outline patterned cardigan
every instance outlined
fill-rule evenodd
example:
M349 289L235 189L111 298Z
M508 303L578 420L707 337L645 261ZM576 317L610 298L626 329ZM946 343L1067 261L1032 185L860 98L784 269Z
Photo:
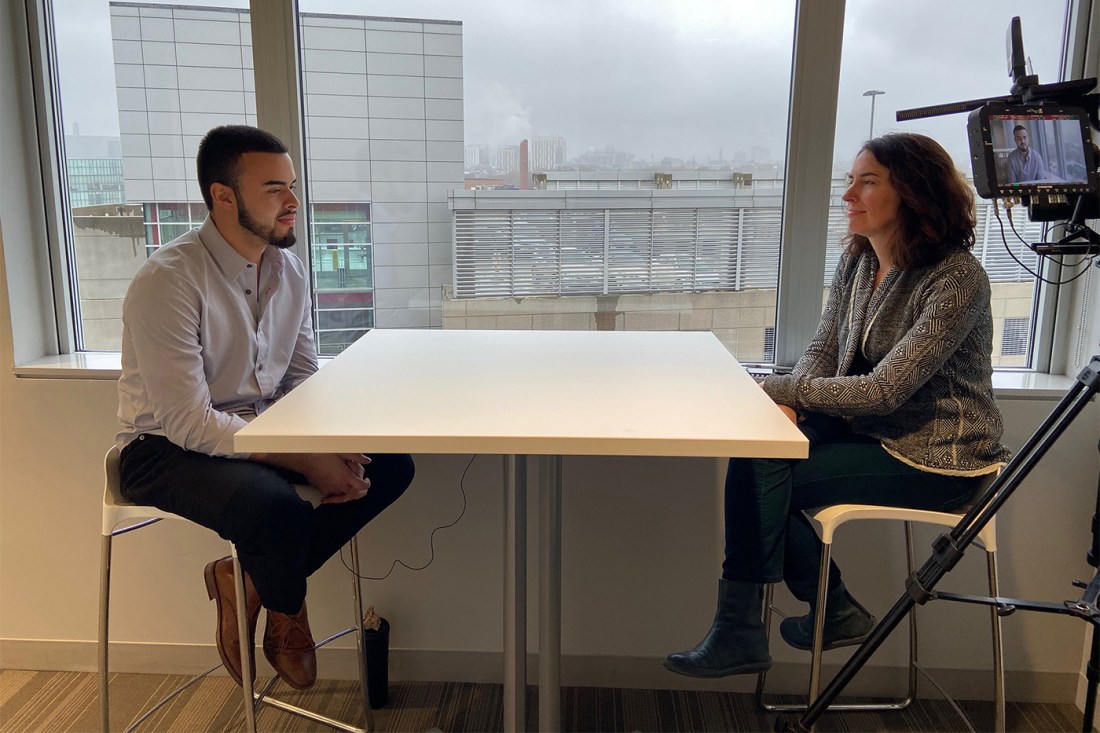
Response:
M956 475L979 475L995 471L1011 456L1000 442L1004 427L991 385L992 324L989 279L979 262L967 250L956 249L935 264L904 271L894 267L875 289L872 284L878 262L872 251L858 256L841 255L818 332L790 374L768 376L762 386L775 401L797 410L845 417L854 433L877 439L890 454L915 467L937 473ZM874 368L869 374L845 377L859 348Z

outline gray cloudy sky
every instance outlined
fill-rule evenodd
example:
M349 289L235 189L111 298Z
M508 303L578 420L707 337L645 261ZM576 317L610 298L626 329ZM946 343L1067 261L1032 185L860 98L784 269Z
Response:
M782 158L786 129L794 8L793 0L299 0L302 11L458 20L463 22L466 143L514 144L531 135L561 135L568 140L570 158L589 148L611 145L643 158L668 156L704 160L764 146L774 158ZM964 114L907 123L894 122L895 110L1008 93L1004 35L1012 15L1022 16L1025 47L1042 82L1057 81L1065 3L1050 0L924 0L918 3L892 0L848 0L835 155L844 164L867 136L871 102L861 94L871 88L887 92L876 99L875 134L894 129L927 132L941 141L962 165L967 158ZM55 0L64 113L69 133L77 122L83 135L117 135L107 0ZM186 4L245 6L242 0L204 1Z

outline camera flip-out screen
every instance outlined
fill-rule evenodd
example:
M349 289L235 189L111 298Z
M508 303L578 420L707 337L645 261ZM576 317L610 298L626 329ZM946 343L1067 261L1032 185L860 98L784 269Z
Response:
M1064 107L1014 107L988 104L971 112L967 123L975 187L979 195L985 198L1050 194L1096 193L1098 189L1097 175L1092 166L1087 117L1083 109Z

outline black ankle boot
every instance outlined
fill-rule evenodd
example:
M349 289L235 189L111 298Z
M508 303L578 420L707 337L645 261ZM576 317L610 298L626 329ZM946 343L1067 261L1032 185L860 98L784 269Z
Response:
M826 612L822 647L823 651L845 646L861 644L869 635L876 623L875 617L849 594L844 585L840 585L829 590L826 599ZM815 603L811 603L810 612L803 616L784 619L780 625L780 634L788 644L799 649L812 650L815 610Z
M717 611L711 628L705 637L694 649L670 654L663 663L664 667L679 674L694 677L720 677L739 674L749 674L767 671L772 664L761 618L761 584L720 579Z

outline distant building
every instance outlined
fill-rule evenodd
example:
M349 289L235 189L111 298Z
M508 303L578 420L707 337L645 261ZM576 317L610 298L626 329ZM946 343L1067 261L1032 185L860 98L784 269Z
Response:
M76 159L70 158L66 160L70 206L75 209L84 207L111 204L122 204L125 200L125 191L123 173L123 162L120 158Z
M557 169L566 165L567 157L567 147L565 138L558 136L533 136L530 142L530 170L534 172L549 171Z
M95 136L84 136L75 134L65 136L66 167L70 207L75 208L124 203L125 193L121 144L119 137Z
M710 330L742 363L768 362L774 358L776 303L784 188L781 180L747 180L743 173L711 171L540 172L533 177L546 190L455 190L448 199L454 215L455 284L445 292L443 310L444 328L610 330ZM995 366L1020 366L1026 364L1033 284L1037 255L1018 242L1009 253L989 222L995 215L990 201L978 205L974 253L988 273L992 286ZM822 288L823 297L843 250L840 244L847 231L846 207L840 198L847 185L842 178L832 180ZM1021 222L1023 238L1041 238L1043 222Z
M634 156L630 152L617 150L614 146L608 145L600 149L591 148L577 158L577 164L587 169L602 170L619 170L631 168L634 164Z
M492 151L490 158L490 168L498 172L503 173L514 172L519 170L519 145L512 146L501 146Z
M483 170L489 168L489 146L485 144L466 144L464 150L464 162L467 171L474 171Z
M482 177L467 177L464 182L464 188L467 190L490 190L499 188L506 184L503 177L480 176Z
M693 170L668 172L668 173L643 170L620 170L616 171L559 171L535 174L536 188L547 190L647 190L670 189L705 190L753 188L755 182L751 174L728 171ZM782 181L769 180L762 182L763 187L780 190Z

